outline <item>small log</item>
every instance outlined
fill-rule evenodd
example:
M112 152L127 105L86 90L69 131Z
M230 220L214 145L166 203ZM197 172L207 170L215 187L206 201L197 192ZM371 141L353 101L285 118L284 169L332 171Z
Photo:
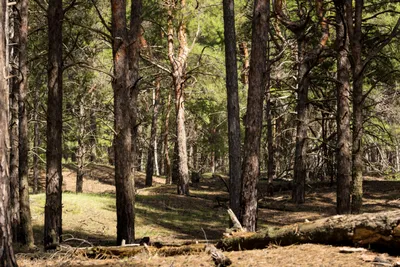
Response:
M390 212L370 213L355 215L339 215L317 220L312 222L300 223L279 228L269 228L257 233L245 233L223 239L217 244L217 248L225 250L261 249L266 247L272 243L278 244L282 246L303 243L314 243L334 245L346 245L364 247L374 246L399 253L400 249L400 211L388 211Z

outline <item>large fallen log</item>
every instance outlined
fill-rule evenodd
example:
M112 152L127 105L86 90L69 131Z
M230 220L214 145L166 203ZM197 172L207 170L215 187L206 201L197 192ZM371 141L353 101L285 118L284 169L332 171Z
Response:
M355 215L339 215L310 222L300 223L277 228L269 228L257 233L240 233L231 237L225 238L218 242L217 248L224 250L242 250L259 249L264 248L271 244L275 244L283 246L288 245L304 243L313 243L335 245L345 245L369 247L373 247L390 251L395 251L400 252L400 211L388 211L390 212L370 213Z

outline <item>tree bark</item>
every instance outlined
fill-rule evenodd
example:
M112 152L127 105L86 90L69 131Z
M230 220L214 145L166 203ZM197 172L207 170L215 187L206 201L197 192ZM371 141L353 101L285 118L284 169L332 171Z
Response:
M169 126L169 121L171 109L171 102L172 94L171 90L169 90L167 106L166 114L165 118L164 135L164 153L163 151L164 159L164 174L166 177L166 184L171 184L172 182L172 173L171 162L169 154Z
M234 0L223 0L224 26L225 55L226 77L227 98L228 120L228 132L229 154L229 181L230 207L238 218L240 218L240 200L242 183L241 182L241 154L240 125L239 112L238 81L236 42L235 21Z
M4 75L0 75L0 135L0 216L0 233L1 237L0 246L0 266L12 267L17 265L12 245L11 220L10 206L11 202L10 195L10 183L8 150L10 145L8 126L9 119L8 121L9 90L6 78L7 72L5 72ZM5 42L6 38L6 27L7 1L1 0L0 5L0 70L6 70L5 50L6 50Z
M377 247L395 251L400 249L400 211L391 211L385 212L356 215L338 215L314 221L285 226L280 228L269 228L258 233L245 233L240 236L224 239L217 244L218 248L226 250L236 250L261 249L266 247L270 244L278 244L282 246L305 243L313 243L333 245L350 245L368 247Z
M134 206L135 202L134 183L134 166L136 149L134 148L136 140L137 127L136 123L137 117L137 104L138 84L139 80L138 73L138 61L140 45L139 41L141 20L141 0L132 1L131 12L131 22L129 34L127 31L126 4L126 0L111 0L112 20L113 52L114 74L113 84L114 96L114 113L115 119L114 123L115 131L115 173L116 195L117 217L117 244L121 244L124 239L127 244L134 243L134 225L135 213Z
M78 128L77 139L78 143L77 152L77 166L76 187L76 193L82 193L83 191L84 166L85 162L85 146L84 142L85 128L85 112L83 100L83 97L80 97L79 104L79 114L77 115L78 119Z
M249 85L247 104L247 110L246 117L244 122L245 126L245 130L244 153L242 169L241 218L243 227L250 231L255 231L257 220L257 186L259 175L259 167L260 145L262 126L263 102L266 83L266 77L265 79L267 56L268 27L270 12L270 0L256 0L254 4L252 27L252 46L250 62Z
M158 105L160 93L160 80L161 79L157 78L156 83L156 88L154 88L153 95L153 114L152 118L151 131L149 143L147 163L146 170L146 176L145 185L149 187L151 187L153 182L154 166L156 163L157 165L156 160L155 153L157 153L156 149L156 145L157 123L159 104Z
M187 44L186 29L186 25L184 21L180 21L177 33L179 46L177 55L175 55L174 46L174 36L173 21L174 17L173 12L176 7L174 2L169 0L168 7L168 55L172 70L172 75L175 94L176 124L177 148L177 155L178 171L177 175L179 179L177 186L178 194L185 195L189 195L189 177L188 166L187 145L185 123L184 98L185 77L186 75L187 60L190 50ZM184 10L186 6L186 0L180 0L180 8Z
M48 94L47 117L47 134L46 165L46 194L45 215L44 238L44 243L45 249L53 249L58 246L61 241L62 227L62 169L61 165L62 157L62 97L63 93L62 84L62 26L63 17L62 0L54 0L49 2L47 13L48 23L48 39L49 43L48 60Z
M28 175L29 167L28 160L29 144L28 131L29 133L28 124L27 104L28 82L28 61L27 59L28 55L27 51L28 31L28 0L20 0L17 5L20 20L19 23L19 70L21 77L18 88L19 92L18 108L19 112L19 175L20 219L20 232L19 234L21 242L31 248L35 246L31 219L31 215L29 195L29 188Z
M337 113L336 117L337 123L337 143L336 147L337 151L336 155L337 165L337 213L342 214L351 213L351 207L350 193L351 185L351 157L350 144L351 140L350 119L350 62L348 57L349 45L349 40L344 21L344 6L337 3L335 3L336 13L336 32L337 66L337 82L338 82L336 91L337 103Z

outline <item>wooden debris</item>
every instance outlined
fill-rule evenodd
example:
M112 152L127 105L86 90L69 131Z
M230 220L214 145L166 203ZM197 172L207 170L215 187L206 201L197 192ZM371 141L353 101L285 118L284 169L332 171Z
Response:
M339 252L342 253L352 253L361 252L365 252L368 250L364 248L345 247L341 247L340 249L339 247Z
M207 245L206 248L206 252L211 255L212 258L216 266L222 267L231 265L232 263L232 262L228 257L224 255L222 251L218 249L213 245Z

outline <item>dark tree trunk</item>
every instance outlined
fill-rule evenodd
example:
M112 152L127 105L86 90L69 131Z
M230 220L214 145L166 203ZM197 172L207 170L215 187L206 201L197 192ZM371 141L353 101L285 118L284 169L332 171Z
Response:
M0 266L12 267L17 265L12 246L11 223L10 204L10 187L9 166L8 157L9 141L10 143L8 132L8 119L9 91L5 75L0 75L0 130L0 179L0 232L1 236L0 247ZM0 5L0 70L6 70L5 49L6 49L5 45L6 35L5 31L6 27L5 23L6 19L5 19L7 7L7 1L1 0Z
M252 27L252 45L250 62L249 85L247 104L247 110L246 117L244 122L245 126L245 131L244 154L242 172L242 182L241 213L242 225L249 231L255 231L257 219L257 186L259 175L259 166L260 144L262 125L263 104L266 82L267 43L268 39L268 27L270 12L270 0L256 0L254 4Z
M337 81L338 79L336 98L337 96L337 114L336 118L337 122L337 143L336 147L337 151L336 157L337 163L337 214L346 214L351 212L350 198L351 180L351 157L350 144L351 140L350 117L350 62L348 58L349 40L347 32L345 29L344 18L344 5L335 4L336 10L336 30L337 62Z
M234 0L223 0L224 24L225 55L226 75L227 100L228 116L228 131L229 153L229 169L230 207L237 217L240 218L240 208L241 182L241 159L240 155L241 151L240 146L240 129L239 108L238 85L238 80L236 48L235 18L234 5Z
M131 12L131 21L129 34L127 31L126 8L126 0L111 0L112 12L113 59L114 63L114 74L113 87L114 93L115 139L115 172L116 194L117 218L117 244L121 244L124 239L127 244L134 243L134 223L135 215L134 206L135 202L134 185L134 169L135 155L136 151L135 146L137 130L136 119L137 121L137 98L139 77L138 76L138 62L140 43L138 42L140 34L141 16L141 1L132 1Z
M49 2L47 14L48 22L48 39L49 43L48 60L48 94L47 117L47 134L46 165L46 194L45 215L44 238L44 243L45 249L53 249L58 246L61 241L62 227L62 168L61 164L62 158L62 97L63 93L62 86L62 25L63 17L62 0L54 0Z
M145 184L146 186L151 187L153 182L154 166L155 162L155 153L157 153L155 150L155 146L157 130L157 122L159 105L158 105L160 93L160 80L161 79L157 78L155 91L153 97L153 114L152 118L151 131L149 143L148 156L146 170L146 179Z
M174 184L178 184L179 182L179 160L178 149L178 145L177 140L174 144L174 148L172 160L171 178L172 183Z
M19 84L19 99L18 103L19 115L19 174L20 218L20 233L18 234L21 242L31 248L35 246L31 219L31 215L29 195L28 173L29 169L28 160L29 145L28 132L28 121L27 106L28 80L27 50L28 28L28 0L20 0L18 3L19 16L20 20L19 27L19 70L21 77Z
M85 162L85 146L84 141L85 129L85 125L84 123L85 119L85 115L84 104L82 98L79 101L79 106L78 125L77 142L78 140L77 155L77 167L76 188L76 193L82 193L83 191L84 166Z
M353 133L352 156L352 192L351 209L352 213L360 213L362 205L363 187L362 188L363 178L362 170L363 166L363 147L362 143L363 131L363 116L362 112L364 103L363 102L363 68L364 63L361 56L362 50L362 12L364 4L364 0L355 0L354 20L350 15L352 13L351 2L347 4L346 8L350 9L345 13L348 15L347 22L354 21L354 26L353 30L349 32L351 35L351 43L350 45L352 54L353 64L352 72L353 78ZM349 24L351 28L353 24Z
M275 174L275 165L274 156L275 152L274 139L274 135L273 131L274 127L273 125L271 95L269 91L269 83L270 75L269 70L267 76L268 74L267 89L268 90L267 97L267 105L266 109L267 125L267 137L268 157L267 166L268 188L268 193L267 191L268 196L272 196L273 194L273 185L272 185Z
M296 121L297 121L295 157L294 170L294 176L293 180L294 184L292 194L292 199L296 204L305 203L305 183L307 172L307 147L306 143L307 141L308 119L309 121L308 112L308 106L309 72L309 68L305 58L305 46L306 46L303 34L302 32L300 37L298 35L298 59L299 63L298 70L298 79L299 81L297 91Z

